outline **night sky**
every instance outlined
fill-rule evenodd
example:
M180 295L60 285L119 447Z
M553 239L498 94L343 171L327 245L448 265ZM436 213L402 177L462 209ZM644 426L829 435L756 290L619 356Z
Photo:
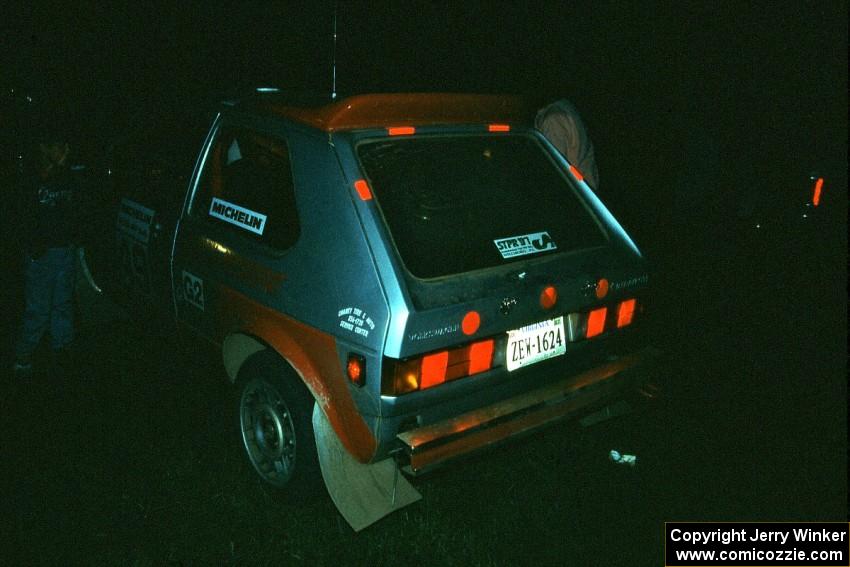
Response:
M572 97L593 122L659 111L679 112L692 103L761 111L766 122L775 114L802 114L820 124L838 122L846 126L847 46L847 2L759 3L624 3L611 1L533 4L496 2L484 9L477 4L417 2L397 3L394 8L375 9L372 4L338 3L337 81L339 93L376 90L501 91ZM148 3L101 6L67 3L60 10L37 2L12 8L10 17L4 17L3 84L31 90L42 99L60 99L84 113L112 113L145 97L224 92L261 84L328 91L331 87L333 3L243 3L220 6L203 3L165 3L157 10Z

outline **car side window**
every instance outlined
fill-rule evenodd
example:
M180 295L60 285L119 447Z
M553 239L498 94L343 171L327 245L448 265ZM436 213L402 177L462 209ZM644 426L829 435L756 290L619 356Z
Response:
M195 218L205 219L250 240L281 250L289 249L296 241L300 233L288 147L284 140L245 129L223 128L219 132L207 158L191 209L191 215Z

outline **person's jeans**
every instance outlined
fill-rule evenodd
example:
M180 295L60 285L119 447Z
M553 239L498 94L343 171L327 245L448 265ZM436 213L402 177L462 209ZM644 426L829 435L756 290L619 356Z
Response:
M38 259L26 257L25 276L25 310L21 334L16 347L16 354L19 360L28 359L36 349L49 326L52 350L59 350L67 346L73 339L73 298L75 279L76 257L73 246L58 248L50 248Z

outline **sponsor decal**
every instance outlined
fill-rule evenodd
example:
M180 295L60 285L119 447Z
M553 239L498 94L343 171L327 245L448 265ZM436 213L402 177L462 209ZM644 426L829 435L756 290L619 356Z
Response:
M550 235L546 231L497 239L493 241L503 258L504 259L537 253L556 249L557 247Z
M155 211L129 199L123 198L120 204L117 220L117 227L118 231L126 235L143 244L147 244L150 239L150 229L155 215Z
M150 271L148 259L148 248L151 236L151 229L156 212L130 199L125 198L120 201L116 223L117 241L122 269L121 275L124 285L148 294L150 290Z
M210 206L209 215L259 235L263 234L265 227L267 216L223 200L218 198L213 198Z
M204 293L203 280L200 278L184 270L182 273L182 296L185 301L203 311L204 309Z
M351 332L364 338L368 338L370 332L375 329L375 324L371 317L369 317L365 311L356 307L346 307L338 311L339 327Z

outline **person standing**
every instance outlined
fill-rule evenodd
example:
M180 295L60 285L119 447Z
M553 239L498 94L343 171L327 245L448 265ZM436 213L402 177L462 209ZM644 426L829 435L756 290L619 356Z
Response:
M578 169L589 186L596 191L599 187L599 175L595 157L594 147L583 122L575 106L569 101L565 99L560 99L544 107L538 111L535 120L535 128L543 134L567 160L572 165Z
M74 337L73 316L73 298L75 279L75 244L77 228L74 203L76 190L68 165L70 148L65 135L54 133L44 135L36 150L35 171L22 179L18 186L16 223L24 260L25 309L20 333L15 348L15 362L12 371L17 375L32 373L34 355L44 335L49 331L50 345L56 359L61 363L67 358L68 349Z

